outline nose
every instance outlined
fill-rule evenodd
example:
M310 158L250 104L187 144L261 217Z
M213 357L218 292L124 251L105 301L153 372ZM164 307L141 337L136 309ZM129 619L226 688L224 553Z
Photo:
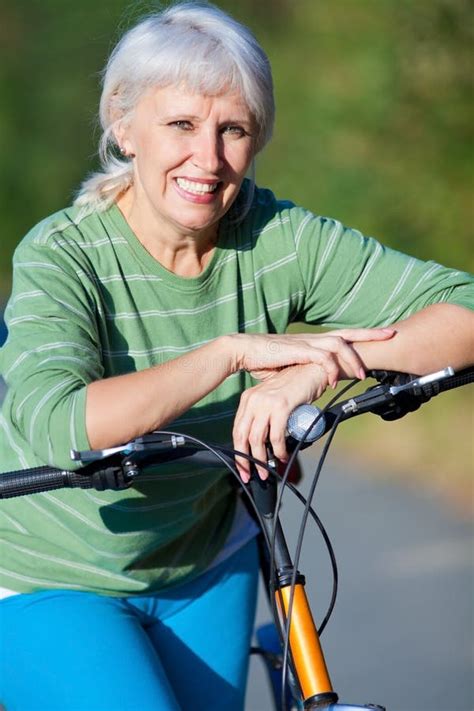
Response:
M222 167L224 162L223 153L223 143L221 135L211 130L202 130L195 138L193 149L193 163L205 173L215 175Z

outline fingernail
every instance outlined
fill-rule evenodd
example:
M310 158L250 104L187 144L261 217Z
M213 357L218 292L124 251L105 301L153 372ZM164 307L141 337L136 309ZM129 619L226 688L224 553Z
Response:
M382 330L387 333L388 333L392 334L396 332L395 329L391 328L383 328Z
M360 368L359 373L359 377L361 380L365 380L366 376L365 372L363 368Z
M262 481L267 479L269 475L267 471L265 470L261 470L260 468L259 473L259 475Z

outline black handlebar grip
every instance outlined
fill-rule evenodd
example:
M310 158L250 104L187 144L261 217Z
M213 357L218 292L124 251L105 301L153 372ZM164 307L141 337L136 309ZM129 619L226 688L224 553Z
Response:
M39 467L21 471L12 471L0 475L0 498L8 498L42 492L62 488L70 488L74 487L85 488L92 488L94 485L93 478L87 474L58 469L50 467Z
M461 371L459 371L452 376L440 381L437 385L440 392L459 387L474 382L474 367L470 367Z
M413 393L408 395L408 397L420 403L427 401L433 397L445 391L466 385L470 383L474 382L474 368L470 367L461 371L459 371L452 376L424 384L420 389L416 389Z

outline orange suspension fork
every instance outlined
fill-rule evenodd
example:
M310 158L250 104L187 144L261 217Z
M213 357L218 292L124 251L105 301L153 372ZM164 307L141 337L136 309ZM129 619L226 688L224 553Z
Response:
M297 571L291 613L291 622L289 632L289 645L292 670L301 691L305 710L318 709L337 703L339 697L333 690L319 638L304 587L304 576ZM281 615L282 623L285 628L290 606L291 584L294 568L288 549L280 521L274 517L277 494L276 480L272 477L263 482L256 474L250 481L250 489L255 503L262 517L262 525L270 540L275 528L275 564L277 571L277 587L275 594L277 605ZM266 578L271 573L265 571Z
M306 709L320 708L337 702L338 697L332 686L319 638L304 587L304 576L297 572L291 612L291 622L289 632L289 644L293 666L293 670L299 684ZM279 573L279 582L280 588L275 594L278 607L283 613L282 618L285 626L290 605L292 570Z

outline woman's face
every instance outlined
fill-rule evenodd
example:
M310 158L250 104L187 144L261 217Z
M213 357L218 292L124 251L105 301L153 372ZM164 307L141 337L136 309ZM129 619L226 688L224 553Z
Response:
M149 90L139 102L130 123L117 134L118 140L127 153L133 154L134 178L131 213L134 222L149 230L160 228L169 236L182 235L214 235L217 223L229 209L236 197L254 155L255 123L251 113L238 92L212 96L194 94L177 86Z

